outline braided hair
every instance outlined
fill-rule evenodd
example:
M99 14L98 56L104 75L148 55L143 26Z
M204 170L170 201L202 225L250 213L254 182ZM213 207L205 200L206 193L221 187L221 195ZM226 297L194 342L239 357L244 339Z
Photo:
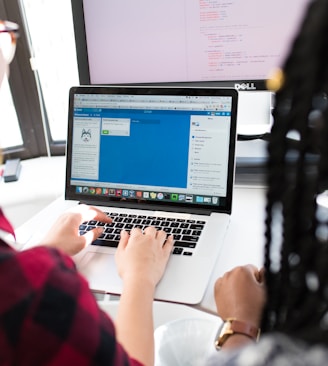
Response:
M263 312L262 323L263 332L280 331L312 343L322 342L328 345L328 184L328 0L315 0L310 3L298 34L293 43L290 53L283 66L283 84L276 94L276 103L273 115L274 121L268 146L267 182L268 186L266 211L265 252L265 262L267 293L267 304Z

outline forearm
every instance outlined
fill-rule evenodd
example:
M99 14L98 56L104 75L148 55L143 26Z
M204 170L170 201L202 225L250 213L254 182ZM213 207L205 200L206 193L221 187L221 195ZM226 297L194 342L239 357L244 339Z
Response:
M120 300L119 308L116 322L117 336L119 341L124 347L131 357L135 358L146 365L154 365L154 341L153 308L154 286L140 281L130 281L124 284L124 288Z

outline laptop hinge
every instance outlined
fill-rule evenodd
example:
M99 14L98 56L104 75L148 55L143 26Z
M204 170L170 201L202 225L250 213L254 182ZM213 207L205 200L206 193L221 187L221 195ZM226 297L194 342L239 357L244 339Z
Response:
M159 211L155 211L155 216L158 216L168 218L172 217L173 218L190 219L192 215L189 213L179 213L175 212Z

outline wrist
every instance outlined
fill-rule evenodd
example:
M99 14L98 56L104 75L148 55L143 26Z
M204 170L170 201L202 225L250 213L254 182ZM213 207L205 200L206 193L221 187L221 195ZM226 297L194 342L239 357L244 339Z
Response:
M216 347L216 351L234 349L240 347L242 347L254 342L252 339L247 336L243 334L234 333L226 339L226 340L220 347Z
M238 346L251 341L258 342L260 334L260 329L252 324L239 320L235 318L227 318L223 323L219 329L215 338L215 346L218 351L225 345L226 348L234 346Z
M221 318L224 320L231 319L235 319L259 328L261 323L261 317L262 311L253 306L250 308L245 306L241 306L238 308L229 309L233 311L228 312L229 317L225 314L222 314Z
M153 281L152 281L148 278L138 278L131 276L133 277L124 277L122 278L124 291L128 291L137 292L141 294L154 295L155 290L156 286Z

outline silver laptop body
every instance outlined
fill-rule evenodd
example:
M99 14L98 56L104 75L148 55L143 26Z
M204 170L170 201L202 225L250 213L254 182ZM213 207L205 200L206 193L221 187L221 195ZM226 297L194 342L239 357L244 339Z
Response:
M121 294L122 282L117 273L114 258L115 249L113 245L114 237L119 238L119 229L129 230L135 221L141 227L153 225L175 234L176 242L165 273L156 290L155 299L195 305L201 301L221 249L228 226L231 212L234 172L237 110L237 92L233 89L162 87L82 86L70 88L69 106L65 200L72 204L86 203L99 207L120 223L118 228L104 226L104 236L74 257L78 270L86 277L92 290L113 294ZM81 229L81 235L98 223L85 223Z

